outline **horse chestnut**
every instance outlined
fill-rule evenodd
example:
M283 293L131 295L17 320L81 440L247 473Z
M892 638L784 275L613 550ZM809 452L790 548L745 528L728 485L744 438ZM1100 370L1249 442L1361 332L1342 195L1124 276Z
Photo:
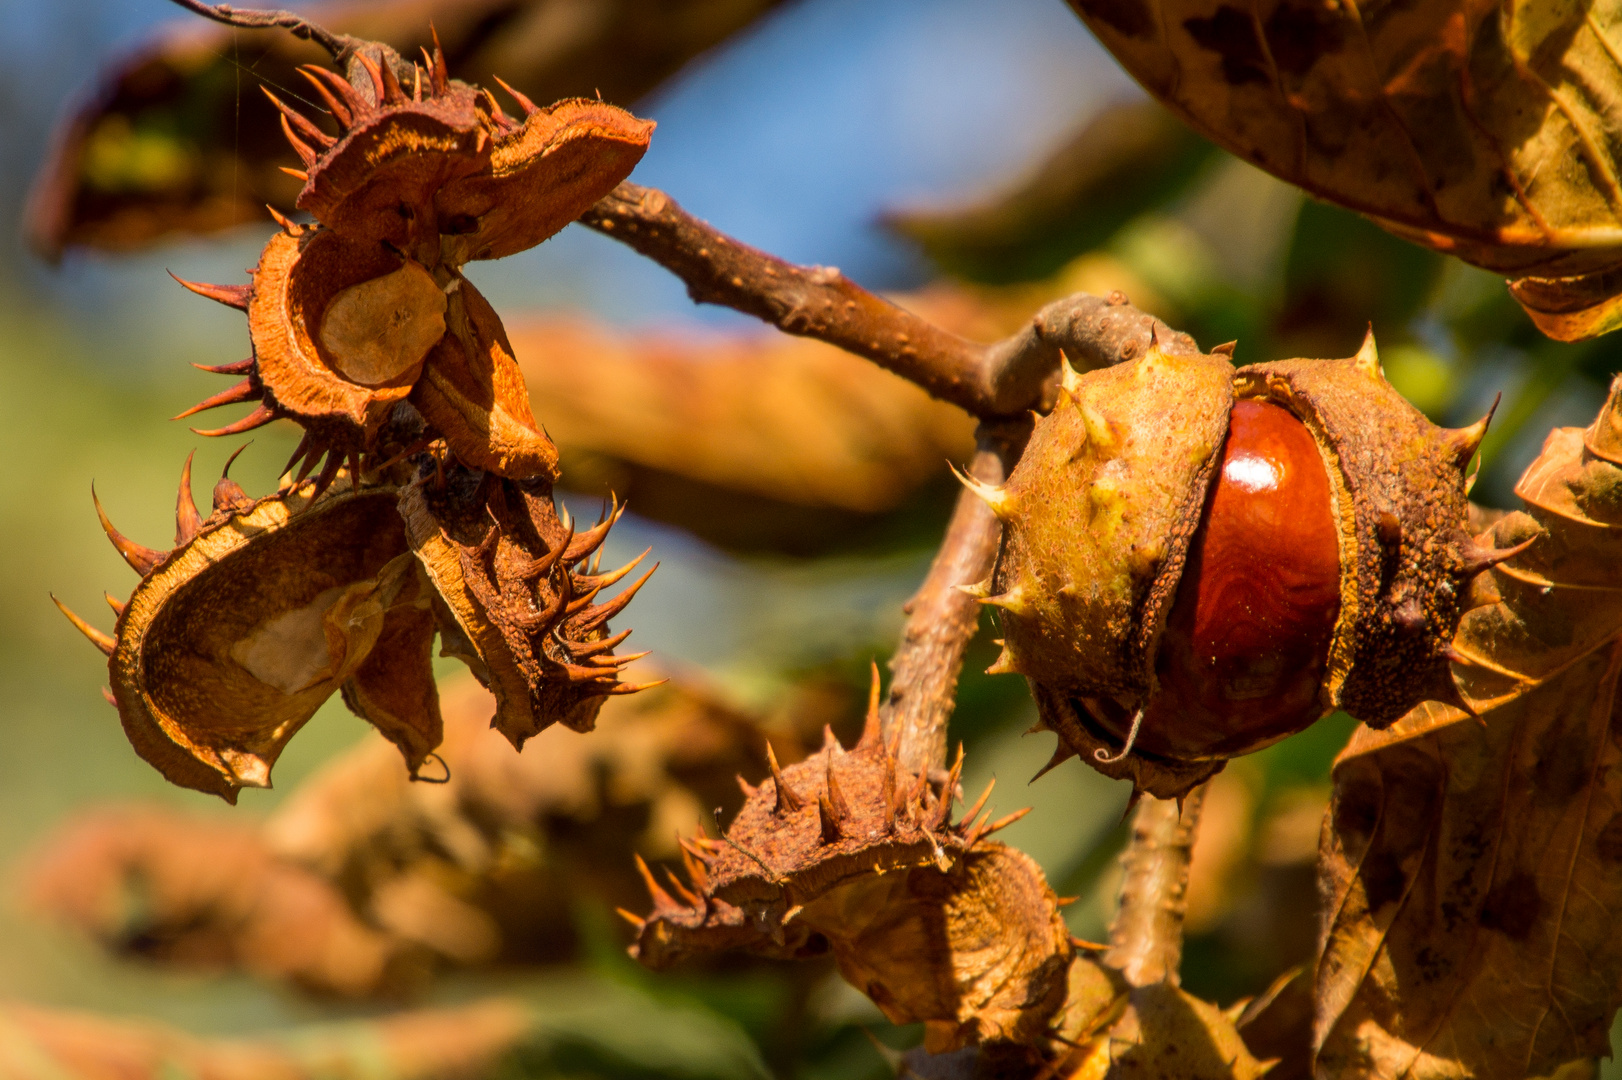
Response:
M1003 488L971 483L1004 523L1003 545L992 578L968 590L1000 611L1004 650L990 671L1023 673L1030 683L1045 727L1060 734L1058 761L1073 754L1160 797L1178 796L1219 769L1226 758L1260 749L1340 707L1375 727L1387 726L1426 697L1453 697L1448 657L1469 578L1508 554L1477 549L1466 530L1465 470L1486 430L1487 419L1457 431L1437 428L1384 381L1371 334L1357 355L1347 360L1293 360L1235 368L1222 355L1166 354L1154 346L1141 359L1082 374L1068 369L1055 409L1037 421L1026 451Z

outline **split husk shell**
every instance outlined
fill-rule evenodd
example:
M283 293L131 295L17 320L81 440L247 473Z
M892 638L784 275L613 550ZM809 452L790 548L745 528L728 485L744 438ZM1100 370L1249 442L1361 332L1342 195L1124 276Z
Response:
M1055 763L1072 754L1163 799L1181 795L1222 767L1225 758L1258 749L1300 728L1258 732L1249 743L1212 749L1208 731L1157 731L1153 753L1136 744L1133 728L1159 690L1155 661L1193 537L1200 528L1235 398L1266 400L1287 408L1310 431L1328 473L1340 554L1340 604L1319 693L1318 717L1340 707L1376 727L1388 725L1423 698L1451 696L1450 643L1470 577L1504 554L1476 549L1466 528L1465 472L1487 423L1453 431L1437 428L1384 381L1371 335L1356 356L1341 360L1291 360L1232 369L1222 356L1169 355L1153 347L1143 358L1084 374L1068 372L1055 410L1038 422L1022 459L1003 488L972 485L1006 524L1003 546L993 578L973 590L999 611L1006 645L992 671L1018 671L1030 680L1043 725L1061 736Z
M286 743L333 693L342 690L348 703L399 747L413 772L440 741L441 723L431 672L432 625L427 590L410 555L392 487L355 487L345 478L314 498L312 483L256 500L228 500L203 522L173 550L155 556L118 618L109 658L112 697L127 735L139 754L174 783L234 800L238 788L269 786L271 768Z

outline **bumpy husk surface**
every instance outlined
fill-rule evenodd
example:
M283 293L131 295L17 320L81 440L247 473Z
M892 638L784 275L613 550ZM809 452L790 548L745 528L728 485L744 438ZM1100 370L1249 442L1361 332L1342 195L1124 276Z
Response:
M924 1022L928 1049L936 1054L989 1039L1039 1044L1065 1001L1072 946L1055 897L1035 863L1022 853L983 838L1010 819L990 823L978 804L955 825L949 821L962 759L941 782L900 770L893 749L881 740L875 711L859 743L848 750L829 734L822 750L784 769L771 757L772 779L746 790L746 802L719 840L702 837L682 841L691 886L670 874L671 895L649 872L646 880L655 905L646 919L627 914L638 930L631 954L655 969L695 955L737 949L768 956L797 958L831 950L845 978L869 996L896 1023Z
M176 784L234 799L241 786L268 786L271 768L285 744L335 691L346 689L346 700L399 746L414 771L439 742L441 722L431 676L432 623L426 618L428 598L393 509L399 493L389 486L355 488L346 479L312 499L312 485L216 510L194 537L167 554L143 578L118 618L109 666L112 692L125 730L137 752Z
M599 707L608 695L632 692L640 687L618 683L619 666L635 657L614 657L612 649L625 635L610 641L607 621L625 606L647 575L605 604L591 603L599 591L621 579L636 563L609 574L580 573L580 566L602 543L615 517L578 536L558 518L550 486L544 480L514 481L459 466L440 471L431 465L400 494L399 509L409 543L437 591L436 609L446 652L464 659L497 699L495 726L520 749L525 740L556 722L582 732L591 730Z
M1153 652L1172 600L1225 435L1232 401L1232 367L1222 356L1171 355L1154 348L1141 359L1068 379L1060 403L1034 431L1026 451L993 506L1006 525L1003 549L987 602L1001 609L1006 643L1000 666L1035 675L1057 688L1090 696L1118 695L1135 703L1153 689Z
M1143 358L1083 375L1068 374L1059 402L1035 427L1026 452L991 504L1004 523L1003 549L983 602L999 607L1005 647L992 671L1016 671L1028 677L1044 726L1060 734L1060 760L1077 752L1107 775L1126 777L1150 792L1187 791L1219 768L1221 764L1172 762L1140 753L1105 762L1119 748L1092 714L1107 707L1130 714L1154 691L1154 656L1222 447L1232 403L1232 367L1223 356L1171 355L1152 348Z

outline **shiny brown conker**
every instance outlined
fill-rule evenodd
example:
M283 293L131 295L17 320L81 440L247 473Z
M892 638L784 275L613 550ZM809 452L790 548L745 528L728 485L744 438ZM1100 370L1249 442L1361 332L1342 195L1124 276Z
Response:
M1161 691L1146 709L1139 744L1145 751L1205 756L1246 749L1307 727L1322 715L1319 690L1340 605L1340 557L1329 482L1318 447L1304 425L1285 408L1268 402L1240 399L1233 407L1228 438L1202 521L1196 532L1155 662Z

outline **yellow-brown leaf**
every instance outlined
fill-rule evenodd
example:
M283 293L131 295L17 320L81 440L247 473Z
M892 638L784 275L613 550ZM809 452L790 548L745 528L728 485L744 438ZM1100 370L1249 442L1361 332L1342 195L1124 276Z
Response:
M1615 104L1622 89L1617 8L1611 5L1486 3L1478 0L1424 0L1415 4L1324 4L1279 0L1243 5L1227 0L1071 0L1071 4L1134 77L1199 131L1249 161L1319 197L1359 211L1400 236L1524 280L1514 293L1546 333L1567 340L1603 333L1622 321L1622 186L1617 159L1622 130Z
M1622 528L1622 471L1614 463L1621 382L1592 428L1555 430L1517 488L1528 509L1497 520L1490 536L1499 547L1532 538L1532 547L1474 582L1477 607L1465 617L1454 643L1464 657L1452 670L1462 698L1479 716L1440 703L1426 702L1383 733L1361 728L1334 767L1334 800L1319 863L1325 901L1325 950L1318 967L1315 1033L1320 1076L1496 1079L1550 1074L1568 1062L1605 1055L1622 967L1622 942L1613 931L1622 901L1622 734L1616 723L1616 686L1622 666Z

